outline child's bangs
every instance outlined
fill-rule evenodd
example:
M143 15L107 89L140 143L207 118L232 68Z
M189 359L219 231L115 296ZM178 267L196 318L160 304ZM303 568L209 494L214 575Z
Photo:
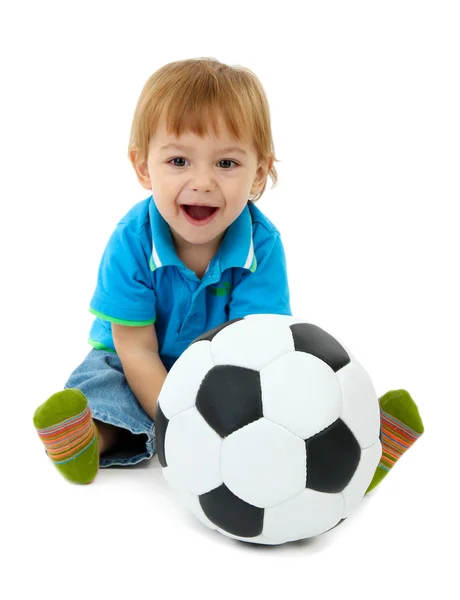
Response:
M199 102L195 99L188 97L177 97L171 99L165 112L165 123L167 132L178 137L185 133L191 132L202 137L213 134L218 137L221 133L221 126L226 127L230 135L239 140L250 137L251 126L243 106L218 98L213 99L201 98Z

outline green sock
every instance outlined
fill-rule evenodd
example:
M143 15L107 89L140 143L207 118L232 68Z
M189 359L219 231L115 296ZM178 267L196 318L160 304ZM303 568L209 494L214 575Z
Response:
M48 455L59 471L71 482L85 484L90 483L94 480L99 468L99 452L98 433L86 398L82 392L75 388L64 390L53 395L44 403L36 409L33 420L37 433L44 444Z
M424 426L417 406L407 391L403 390L395 390L389 392L379 399L380 406L382 433L382 456L373 478L366 492L367 493L376 487L387 474L402 455L424 432Z

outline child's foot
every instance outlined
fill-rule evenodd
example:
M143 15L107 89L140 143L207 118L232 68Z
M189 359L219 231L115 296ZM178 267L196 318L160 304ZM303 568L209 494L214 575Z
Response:
M417 406L407 391L403 390L396 390L389 392L379 399L380 405L381 420L382 456L373 478L366 492L367 493L377 486L402 455L424 432L424 426Z
M86 397L79 389L66 389L51 396L47 401L37 408L33 420L39 436L44 444L48 455L59 471L71 482L84 484L91 483L95 477L99 468L98 434Z

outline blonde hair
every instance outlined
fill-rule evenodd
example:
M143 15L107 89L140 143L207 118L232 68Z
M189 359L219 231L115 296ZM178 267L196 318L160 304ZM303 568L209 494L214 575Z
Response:
M142 90L134 114L129 143L128 156L133 149L137 150L141 161L147 160L150 139L155 132L163 113L165 114L167 131L178 137L184 132L190 131L204 138L210 125L218 136L218 118L222 116L230 133L238 139L245 137L251 138L259 160L266 160L269 165L269 173L274 187L277 183L278 177L274 164L276 160L271 129L269 106L265 92L257 76L247 68L226 65L213 58L203 57L172 62L163 66L150 76ZM266 181L264 187L251 201L256 202L262 195L266 186Z

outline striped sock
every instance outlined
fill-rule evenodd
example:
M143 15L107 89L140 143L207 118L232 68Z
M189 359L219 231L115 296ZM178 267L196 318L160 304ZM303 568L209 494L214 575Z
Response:
M47 453L56 468L69 480L76 483L90 483L95 477L99 467L98 434L86 398L81 391L75 388L64 390L53 395L35 411L34 422L37 432L45 447Z
M55 425L42 429L37 429L38 434L45 446L48 455L55 464L64 464L77 457L95 442L95 437L94 426L88 405L82 412Z
M407 391L403 390L396 390L386 393L380 400L382 455L372 481L366 493L372 490L384 478L399 459L425 431L417 406Z

